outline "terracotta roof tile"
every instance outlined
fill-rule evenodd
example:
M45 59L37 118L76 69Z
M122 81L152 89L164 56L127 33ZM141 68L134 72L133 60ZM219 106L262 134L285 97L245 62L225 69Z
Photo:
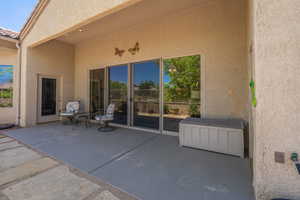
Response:
M18 39L19 35L19 33L13 31L3 28L0 27L0 36L7 37L13 39Z

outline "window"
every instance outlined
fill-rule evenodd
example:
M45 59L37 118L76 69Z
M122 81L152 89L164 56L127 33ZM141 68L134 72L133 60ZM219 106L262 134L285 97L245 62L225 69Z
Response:
M179 122L183 119L190 117L200 118L200 58L199 54L194 56L188 56L176 58L166 59L163 62L164 66L163 83L164 94L163 98L164 103L163 106L164 126L164 130L168 131L179 132Z
M91 70L90 73L90 112L92 115L93 118L95 114L95 113L102 112L103 112L104 106L104 78L105 70L103 69L98 69L94 70Z
M11 65L0 65L0 107L12 107L13 105L13 66Z
M162 131L172 134L179 131L179 124L181 120L189 117L200 118L201 99L200 97L201 89L200 85L201 81L201 76L200 55L188 56L172 58L160 60L153 60L134 63L127 65L120 65L107 67L107 73L106 78L109 79L104 81L104 69L90 70L90 109L92 114L98 111L102 111L104 107L104 99L109 103L115 103L114 123L131 126ZM104 87L109 90L104 93ZM107 86L103 84L107 81Z
M119 124L127 125L127 115L128 111L127 107L128 101L127 102L128 97L128 93L127 95L128 89L128 66L126 65L120 65L118 66L109 67L108 69L109 87L109 103L111 103L115 104L115 109L114 118L113 122Z

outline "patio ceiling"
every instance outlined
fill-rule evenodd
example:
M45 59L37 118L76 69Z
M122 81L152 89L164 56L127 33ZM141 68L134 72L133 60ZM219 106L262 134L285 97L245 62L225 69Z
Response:
M123 28L129 27L139 23L142 23L154 18L160 19L160 18L168 13L177 12L175 11L180 10L194 6L199 5L205 6L208 3L215 3L219 0L163 0L153 0L149 1L147 0L139 3L135 5L103 18L99 20L83 26L75 31L66 34L58 38L58 40L72 44L75 44L90 38L97 37L108 34L114 31L120 30Z

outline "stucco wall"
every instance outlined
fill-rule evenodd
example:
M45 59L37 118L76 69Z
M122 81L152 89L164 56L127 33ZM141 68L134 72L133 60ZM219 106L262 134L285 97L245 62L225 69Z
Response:
M254 124L255 120L253 120L255 116L255 109L252 104L252 96L250 88L250 81L253 80L255 81L254 71L253 60L254 56L253 45L254 47L253 25L254 21L253 20L254 15L253 14L253 1L251 0L247 0L247 47L246 52L247 56L248 80L248 99L249 103L248 106L249 130L249 149L250 157L253 158L254 141ZM253 159L251 161L253 162ZM250 164L252 164L253 167L253 163Z
M300 58L299 54L300 50L300 0L254 0L255 25L254 29L255 37L255 70L256 88L258 103L255 113L255 161L254 165L255 175L255 187L258 200L270 199L272 197L288 197L294 199L300 199L300 176L297 172L294 165L290 160L290 156L292 152L300 153L300 84ZM274 161L274 151L285 152L285 163L281 164Z
M64 105L67 100L73 99L74 93L74 49L72 45L66 44L62 42L56 41L51 41L36 47L28 49L24 49L23 54L23 66L26 65L26 69L22 69L22 73L26 74L23 82L22 89L23 94L26 98L22 100L22 110L21 121L23 126L28 126L36 124L37 114L37 82L39 74L44 75L55 76L59 76L62 82L60 90L61 91L60 104Z
M18 72L17 57L18 53L17 49L11 49L3 47L0 46L0 65L13 65L14 67L13 92L13 107L4 108L0 108L0 124L7 123L17 123L17 115L18 99L17 97L18 93L18 82L17 78Z
M37 74L41 68L34 67L34 56L32 52L31 46L41 44L67 32L72 30L76 30L81 25L102 17L138 2L139 0L116 0L112 1L100 0L89 0L89 3L81 0L71 0L67 1L55 0L51 0L47 5L39 17L30 31L25 38L22 38L21 65L21 104L20 109L21 125L26 126L34 124L36 119L36 115L35 110L30 109L36 109L36 105L31 103L36 103L36 96L35 92L37 88L36 79ZM56 52L60 52L61 55L57 54L59 57L70 51L63 51L58 46L57 51L51 52L54 58L52 62L64 63L64 61L54 59ZM48 71L46 66L45 72L50 72L51 70ZM71 5L72 9L69 9ZM63 68L58 70L64 70Z
M80 43L76 45L75 54L75 97L83 100L86 105L88 104L88 68L103 67L108 65L112 65L163 57L174 57L187 55L200 54L202 57L202 64L203 82L205 85L205 95L202 97L202 101L205 105L204 115L212 117L241 117L248 120L247 105L248 96L247 85L248 79L247 75L246 40L246 6L245 1L235 0L214 0L216 1L204 2L195 6L174 12L159 18L153 17L151 20L112 32L106 35L100 35L89 40ZM140 52L133 56L127 52L121 58L114 55L114 47L126 50L134 46L137 41L140 43ZM122 20L121 16L118 20Z

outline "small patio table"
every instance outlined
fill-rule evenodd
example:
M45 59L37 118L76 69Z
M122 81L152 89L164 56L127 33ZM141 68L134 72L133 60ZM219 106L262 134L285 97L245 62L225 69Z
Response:
M89 112L85 112L83 113L78 113L75 118L76 123L81 124L79 123L83 122L85 123L85 127L88 128L90 124L90 114Z

